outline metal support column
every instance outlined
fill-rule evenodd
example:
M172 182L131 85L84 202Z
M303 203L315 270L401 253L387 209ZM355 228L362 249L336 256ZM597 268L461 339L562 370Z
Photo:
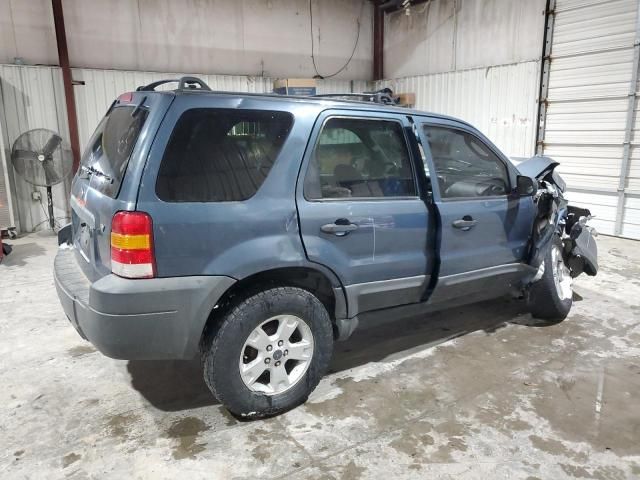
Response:
M548 104L548 95L549 77L551 65L552 44L555 19L555 0L547 0L545 16L545 29L543 42L542 63L541 67L540 86L538 102L538 125L536 137L536 154L541 156L544 152L544 148L545 128Z
M59 61L62 72L66 104L66 108L69 131L69 136L70 144L73 156L73 163L72 172L75 173L78 168L80 160L80 148L77 117L73 87L72 73L70 66L66 37L62 0L52 0L52 4L55 29Z
M631 139L634 121L634 113L636 102L636 94L640 62L640 0L638 0L638 4L636 12L634 51L632 66L632 72L629 90L626 121L623 148L623 153L620 170L619 179L617 190L618 194L616 216L614 231L614 235L621 235L623 227L625 206L625 192L629 168L631 153Z
M383 51L384 45L384 22L385 14L379 3L375 3L373 15L374 16L373 31L373 80L381 80L384 76L384 55Z

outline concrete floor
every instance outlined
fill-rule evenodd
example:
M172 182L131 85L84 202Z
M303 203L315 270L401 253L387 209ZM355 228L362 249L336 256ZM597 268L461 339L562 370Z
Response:
M568 320L550 327L537 326L517 301L495 301L360 331L348 342L338 345L331 373L324 379L307 404L275 419L246 423L232 418L210 395L203 382L198 362L130 362L107 359L81 339L66 319L56 297L51 270L56 247L53 237L32 235L13 242L14 252L0 267L0 462L0 478L209 478L367 479L372 478L554 479L569 478L612 479L640 478L640 242L599 237L601 274L595 278L581 277L576 284L576 301Z

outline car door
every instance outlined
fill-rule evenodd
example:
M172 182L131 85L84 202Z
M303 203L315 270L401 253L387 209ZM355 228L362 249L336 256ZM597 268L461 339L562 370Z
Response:
M414 149L409 147L409 126L405 117L386 113L329 110L321 114L315 125L305 157L297 190L297 202L302 240L309 260L323 265L334 271L343 283L347 297L349 316L372 310L419 301L428 284L433 263L432 246L428 245L429 214L425 203L419 194Z
M438 283L431 297L432 302L446 301L459 296L485 293L489 296L507 290L528 269L521 263L532 228L533 206L531 197L519 197L515 192L516 172L506 158L485 138L478 132L464 124L448 120L424 119L418 122L421 140L425 150L435 202L441 222L441 237L438 253L440 262Z

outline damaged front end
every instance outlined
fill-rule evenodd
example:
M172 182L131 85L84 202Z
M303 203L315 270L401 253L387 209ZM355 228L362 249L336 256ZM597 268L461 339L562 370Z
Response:
M559 163L548 157L535 156L517 165L518 171L536 181L537 189L533 197L537 210L529 247L528 263L538 271L532 282L540 278L544 272L544 259L556 235L562 240L562 252L564 263L569 270L573 279L583 272L590 276L595 276L598 270L597 255L597 246L594 238L597 234L593 228L587 225L588 220L592 218L590 210L569 205L564 195L566 184L555 170Z

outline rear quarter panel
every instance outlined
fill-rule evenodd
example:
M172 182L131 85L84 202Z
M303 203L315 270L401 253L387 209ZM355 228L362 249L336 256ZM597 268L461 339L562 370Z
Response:
M157 131L169 106L174 98L170 95L136 92L130 104L135 105L139 104L150 111L131 155L117 195L114 199L91 186L100 178L80 178L79 174L74 177L71 192L72 223L76 232L76 223L86 223L92 228L88 259L77 253L79 264L89 279L96 280L111 272L110 232L113 215L118 211L135 210L138 189L145 162Z
M140 186L137 209L148 213L153 217L155 250L158 277L198 275L225 275L239 279L269 269L293 266L303 266L308 264L299 234L295 195L296 180L310 131L320 110L319 106L273 99L190 94L184 94L177 97L163 121L149 155ZM156 178L164 152L174 126L182 114L189 109L203 107L278 110L290 112L295 116L292 130L268 176L256 194L246 201L220 202L166 202L158 198L155 189Z

